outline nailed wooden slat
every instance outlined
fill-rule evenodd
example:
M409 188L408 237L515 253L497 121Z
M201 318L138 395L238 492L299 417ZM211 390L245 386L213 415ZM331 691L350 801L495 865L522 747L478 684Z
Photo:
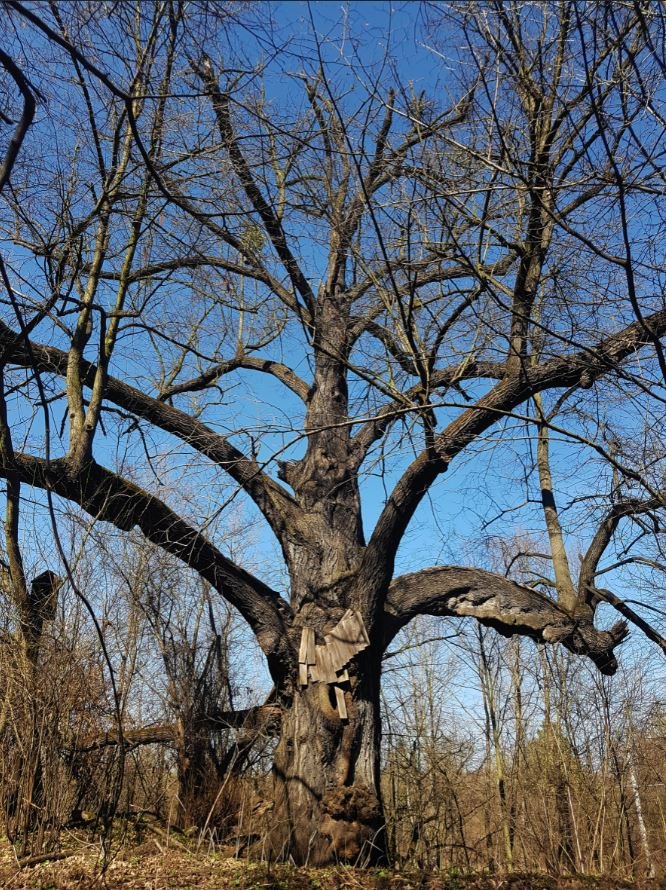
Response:
M318 665L309 666L309 677L312 682L323 682L327 683L334 682L336 675L331 676L325 669Z
M351 609L346 611L340 620L333 629L324 635L324 645L314 646L314 660L311 664L310 679L315 682L335 683L338 678L338 673L343 670L356 654L366 648L369 644L369 639L362 619L359 613ZM299 659L306 657L308 644L305 640L305 628L301 640L301 652ZM314 645L314 631L312 643Z
M346 705L344 691L337 685L333 688L335 688L336 701L338 713L341 719L344 720L348 719L348 715Z
M302 630L299 651L299 664L307 664L307 628L303 626Z
M313 681L332 683L336 681L337 677L336 669L331 660L331 655L330 651L326 645L322 646L316 646L316 661L310 668L310 676Z
M310 641L314 642L314 632L312 628L307 627L303 627L302 630L299 652L299 663L306 664L314 662L308 661L308 657L310 646Z
M338 626L340 630L340 636L347 640L356 644L363 648L369 645L369 639L361 615L357 612L350 609L343 616Z
M308 686L308 665L303 663L299 663L299 685L304 686Z
M336 670L340 670L358 653L369 645L369 640L361 615L353 610L347 610L334 628L324 636L326 646L331 652L331 663L335 665Z
M338 673L337 677L338 683L350 682L350 678L347 669L342 670L344 671Z
M316 663L315 631L311 628L305 628L308 632L307 636L306 653L306 664L312 665Z
M344 651L338 645L338 640L331 634L326 634L324 638L326 650L326 657L328 664L336 666L341 663L344 663L345 655Z

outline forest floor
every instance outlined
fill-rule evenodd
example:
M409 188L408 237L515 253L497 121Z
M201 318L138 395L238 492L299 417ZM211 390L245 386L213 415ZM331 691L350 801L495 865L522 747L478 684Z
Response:
M623 890L628 887L648 890L666 890L666 879L633 883L608 877L555 877L534 874L488 875L450 873L399 872L386 869L366 870L342 867L320 869L249 862L206 852L192 852L146 844L139 847L125 847L101 870L98 851L93 849L74 851L63 858L20 867L8 843L0 840L0 887L15 890L72 890L76 888L99 888L103 890L235 890L338 890L342 888L361 890L492 890Z

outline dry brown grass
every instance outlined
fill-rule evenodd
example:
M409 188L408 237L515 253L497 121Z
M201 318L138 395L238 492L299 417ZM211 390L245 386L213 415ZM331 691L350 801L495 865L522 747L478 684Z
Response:
M10 890L72 890L76 888L102 888L106 890L228 890L338 890L342 888L361 890L503 890L617 890L633 887L654 890L666 890L666 880L634 884L614 878L572 877L558 878L542 875L478 875L396 872L385 869L362 870L345 867L318 869L248 862L213 853L188 851L182 848L165 847L157 841L149 841L140 846L123 848L102 870L98 850L79 845L65 858L20 868L7 841L0 843L0 887Z

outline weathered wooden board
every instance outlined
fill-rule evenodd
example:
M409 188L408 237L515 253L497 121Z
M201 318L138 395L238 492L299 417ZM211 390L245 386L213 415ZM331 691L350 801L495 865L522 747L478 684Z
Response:
M303 626L299 651L299 663L308 665L316 663L315 638L315 633L313 628Z
M348 609L338 623L331 631L324 635L324 646L319 645L315 646L315 661L310 667L309 676L312 681L317 682L335 683L338 679L338 673L343 670L356 654L369 646L369 639L362 618L358 612Z
M308 685L308 664L299 663L299 685L304 686Z
M306 658L309 665L315 664L316 660L315 634L314 630L310 628L309 630L310 632L308 636Z
M348 715L346 705L344 691L337 685L333 688L335 688L336 701L338 713L341 719L344 720L348 719Z
M310 679L314 682L318 682L335 683L337 679L337 673L335 668L331 665L329 653L326 646L318 646L316 648L316 659L315 664L309 666L309 673Z

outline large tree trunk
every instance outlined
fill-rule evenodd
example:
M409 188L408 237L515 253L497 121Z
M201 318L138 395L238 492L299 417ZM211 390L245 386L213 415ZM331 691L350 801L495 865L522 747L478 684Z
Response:
M376 864L387 860L386 834L379 779L380 716L379 709L380 656L371 651L359 656L356 673L343 688L348 718L342 720L337 710L334 686L321 682L312 683L296 692L282 718L282 730L274 761L275 805L273 816L272 847L274 855L284 858L288 854L298 863L321 864L336 861L358 864Z

